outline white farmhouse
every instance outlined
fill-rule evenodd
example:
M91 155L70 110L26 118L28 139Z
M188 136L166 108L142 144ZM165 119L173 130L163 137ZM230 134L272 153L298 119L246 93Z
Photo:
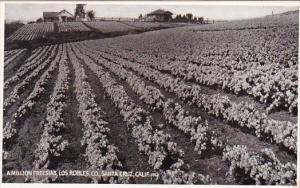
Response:
M65 10L63 10L59 12L43 12L43 18L44 22L63 22L70 21L74 20L74 16L71 13L64 9Z

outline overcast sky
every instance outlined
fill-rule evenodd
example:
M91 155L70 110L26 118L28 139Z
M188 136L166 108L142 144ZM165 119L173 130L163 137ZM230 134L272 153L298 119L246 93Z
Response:
M250 18L263 16L272 14L272 10L274 13L280 13L285 12L291 10L297 10L299 7L295 7L253 6L228 6L188 5L140 5L142 4L134 5L124 5L91 4L87 4L84 10L94 10L96 13L96 17L116 17L137 18L139 14L146 14L156 9L160 8L171 11L174 15L179 14L191 13L197 16L203 16L204 18L215 19L224 19L228 20ZM7 22L8 21L18 20L31 21L43 16L42 15L43 11L59 11L65 9L74 15L75 4L63 4L55 3L31 4L21 3L23 4L5 3L5 14Z

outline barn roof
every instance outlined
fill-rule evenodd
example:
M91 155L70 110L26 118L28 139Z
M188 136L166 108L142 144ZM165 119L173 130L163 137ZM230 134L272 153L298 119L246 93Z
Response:
M58 16L59 14L63 12L67 12L69 14L73 16L71 13L64 9L62 11L58 12L43 12L43 17L45 18L49 18Z
M56 17L58 13L59 12L43 12L43 17L45 18Z
M63 13L61 12L65 12L69 14L73 17L73 14L72 14L68 11L64 9L63 10L57 13L58 14Z
M161 9L157 9L157 10L151 12L147 14L147 16L156 15L172 15L173 13L172 12Z

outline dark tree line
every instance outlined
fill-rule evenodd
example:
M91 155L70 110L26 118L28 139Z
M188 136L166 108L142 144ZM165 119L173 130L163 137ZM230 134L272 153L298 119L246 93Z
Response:
M195 23L204 24L205 22L203 17L197 17L192 15L194 14L188 13L186 14L182 14L184 15L179 14L174 17L176 18L173 18L173 21L176 22L184 22Z
M175 22L193 23L204 24L206 23L203 17L197 17L192 15L194 14L190 13L186 13L188 14L181 14L183 15L179 14L175 16L176 17L170 19L170 21ZM143 15L141 13L138 17L139 20L142 20L143 19Z

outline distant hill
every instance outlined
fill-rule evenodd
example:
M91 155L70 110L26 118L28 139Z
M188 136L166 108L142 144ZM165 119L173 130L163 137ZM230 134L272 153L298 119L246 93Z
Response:
M296 14L299 15L299 10L292 10L294 11L289 11L285 12L272 15L269 15L263 17L277 16L281 16L292 15Z
M295 14L299 14L299 10L293 10L295 11L290 11L278 14L279 15L286 15Z

